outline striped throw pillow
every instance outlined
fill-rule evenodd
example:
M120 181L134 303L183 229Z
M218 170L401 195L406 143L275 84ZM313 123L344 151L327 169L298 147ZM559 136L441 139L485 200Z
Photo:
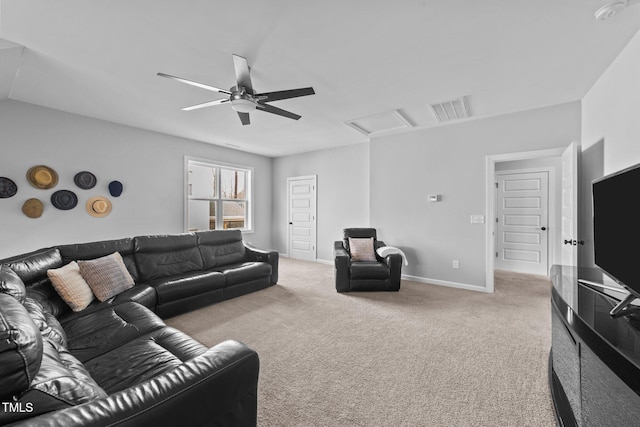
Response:
M86 281L98 300L104 301L130 288L134 285L134 281L127 269L120 254L117 252L100 258L90 260L79 260L78 263L82 276Z

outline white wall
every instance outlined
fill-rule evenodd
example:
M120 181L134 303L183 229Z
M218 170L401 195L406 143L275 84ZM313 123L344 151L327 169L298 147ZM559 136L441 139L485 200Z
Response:
M485 161L487 155L565 147L573 141L580 141L580 104L575 102L496 117L475 120L376 138L371 143L370 224L376 227L386 243L401 247L408 256L410 265L402 269L404 274L444 284L478 289L485 289L485 226L481 224L470 224L470 214L486 214L485 199ZM431 194L442 194L442 202L429 203L427 197ZM460 269L452 269L453 259L460 261Z
M593 238L590 184L592 180L617 171L640 162L640 121L638 111L640 96L640 31L633 38L598 80L582 100L582 142L583 152L581 176L582 177L580 238L586 242L580 253L581 266L593 266Z
M184 155L255 167L255 233L245 234L245 239L262 248L271 248L271 172L272 159L212 145L152 132L10 100L0 101L0 175L13 179L18 184L18 193L14 197L0 200L0 259L51 245L111 239L146 234L180 233L184 231L183 205L184 171ZM59 183L53 190L34 189L26 179L25 174L29 167L42 164L52 167L59 174ZM108 196L113 203L113 211L106 218L94 218L86 213L85 204L88 198L97 195ZM50 204L51 193L60 189L70 189L78 195L78 206L70 211L60 211ZM40 198L45 204L44 214L38 219L27 218L20 210L25 200L32 197ZM93 190L83 190L74 185L73 178L76 172L87 170L97 175L98 184ZM119 199L109 196L107 185L112 180L120 180L125 188Z
M365 227L369 225L369 144L366 143L276 158L273 163L273 247L285 255L287 251L288 222L287 215L287 195L286 178L296 176L317 175L317 260L333 262L333 241L342 239L342 229L348 227Z

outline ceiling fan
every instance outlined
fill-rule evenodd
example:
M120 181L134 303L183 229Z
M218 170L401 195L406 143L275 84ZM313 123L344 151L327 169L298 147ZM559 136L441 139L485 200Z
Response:
M187 111L228 103L230 103L232 108L237 112L243 125L250 124L249 113L255 110L260 110L292 119L298 120L301 116L273 106L266 103L269 102L315 94L313 87L262 93L255 93L251 81L249 67L246 58L234 54L233 58L237 84L228 90L223 89L186 79L162 73L157 73L158 76L169 78L189 85L220 93L228 96L228 98L219 99L183 108L182 110Z

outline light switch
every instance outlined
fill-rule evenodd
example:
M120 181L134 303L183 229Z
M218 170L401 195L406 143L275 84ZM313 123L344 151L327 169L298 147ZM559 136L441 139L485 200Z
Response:
M429 195L428 198L429 202L439 202L441 200L441 196L438 194L434 195Z
M473 224L483 224L485 223L485 219L484 215L471 215L470 218L470 222Z

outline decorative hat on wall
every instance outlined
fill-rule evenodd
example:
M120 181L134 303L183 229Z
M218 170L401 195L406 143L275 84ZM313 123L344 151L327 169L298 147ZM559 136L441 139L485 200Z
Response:
M114 197L118 197L122 194L123 188L123 184L120 182L115 180L110 182L108 186L110 194Z
M88 213L92 216L100 218L106 216L110 213L112 209L112 205L110 201L106 198L101 196L97 196L89 199L86 204L86 208Z
M0 177L0 198L8 198L14 196L17 192L17 186L14 181L8 178L4 177Z
M43 204L40 200L35 198L31 198L26 201L25 202L22 207L22 211L27 217L32 218L39 218L42 214L44 208Z
M78 172L74 177L74 181L77 186L82 189L90 189L96 186L97 180L94 174L90 172L86 171Z
M56 209L65 210L69 210L74 208L77 204L78 200L76 195L74 192L67 190L60 190L53 193L51 197L51 202Z
M47 166L43 165L38 165L32 167L28 170L26 175L27 179L32 186L39 189L48 189L52 188L56 186L58 182L58 175L55 170Z

